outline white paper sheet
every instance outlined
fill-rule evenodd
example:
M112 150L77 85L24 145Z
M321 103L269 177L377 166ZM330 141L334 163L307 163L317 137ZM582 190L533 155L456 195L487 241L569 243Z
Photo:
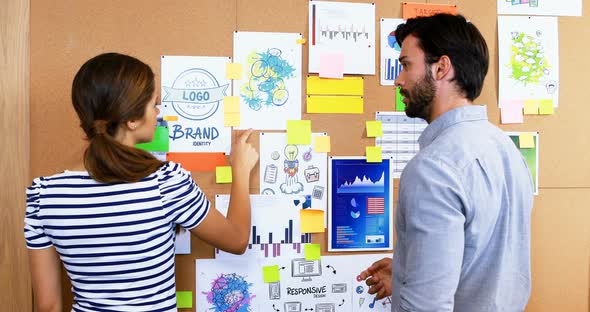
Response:
M582 0L502 0L497 0L497 8L498 14L538 15L561 16L582 16Z
M371 3L353 3L318 1L309 1L309 36L308 40L309 50L309 73L318 73L320 68L320 56L325 53L344 53L344 74L360 74L375 75L375 5Z
M175 254L190 254L191 252L191 233L185 229L181 227L179 232L175 234Z
M552 99L555 107L558 107L559 91L559 82L558 29L556 17L498 16L499 62L499 107L511 101L537 100Z
M313 147L315 138L321 136L325 136L327 133L313 133L311 145L287 145L287 133L269 133L261 132L260 137L260 186L261 194L275 194L280 195L303 194L310 194L312 202L312 209L320 209L326 212L327 202L327 153L315 153Z
M259 307L259 303L262 299L260 294L264 286L260 266L257 262L234 260L223 260L208 259L204 260L196 260L196 312L227 311L260 311Z
M297 44L297 40L302 38L301 34L293 33L246 32L234 32L234 62L243 65L242 79L233 81L233 96L240 96L240 126L235 128L244 129L250 128L264 130L286 130L287 120L301 120L301 89L302 79L301 75L302 49L301 44Z
M409 161L418 153L419 149L418 138L427 126L427 122L419 118L410 118L403 112L376 112L375 119L382 122L383 136L375 138L375 146L382 146L382 157L392 157L393 177L399 179L403 170Z
M402 67L398 60L399 56L401 52L401 48L396 41L395 31L398 25L404 22L404 19L394 18L381 18L380 27L381 36L380 37L381 52L380 57L381 62L380 67L381 71L380 74L380 84L386 86L393 86L396 79L402 69Z
M168 121L169 133L169 152L223 152L229 155L231 144L231 128L224 128L223 97L229 95L231 91L229 82L225 77L225 70L226 64L231 62L230 57L171 56L161 56L162 77L161 82L162 109L161 116L178 116L178 121Z
M377 301L373 295L369 295L365 281L357 281L358 274L376 261L386 257L391 257L391 253L381 254L343 256L325 256L317 260L307 260L302 256L267 259L230 259L196 260L197 282L197 311L220 311L232 307L230 303L239 304L227 299L229 294L239 297L252 298L251 311L274 311L297 312L310 311L325 312L348 311L358 312L363 311L391 311L391 300L387 298ZM263 283L262 266L278 265L280 281L271 283ZM224 299L215 308L206 297L213 298L215 294ZM229 284L224 279L229 279Z

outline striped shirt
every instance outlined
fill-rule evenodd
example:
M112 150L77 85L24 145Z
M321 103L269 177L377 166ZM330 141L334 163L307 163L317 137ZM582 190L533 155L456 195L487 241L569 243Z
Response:
M40 249L54 246L59 254L71 281L74 295L73 311L176 311L176 301L174 255L175 224L190 230L199 225L209 211L210 203L193 180L190 173L181 168L180 164L169 162L139 182L106 184L95 181L85 171L68 171L48 177L37 178L27 190L27 205L24 232L28 249Z

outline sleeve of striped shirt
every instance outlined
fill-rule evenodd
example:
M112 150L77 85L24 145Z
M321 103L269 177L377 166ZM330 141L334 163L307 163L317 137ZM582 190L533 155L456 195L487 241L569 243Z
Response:
M163 207L166 216L171 223L179 224L184 228L188 230L195 228L204 219L208 212L211 205L205 195L196 184L192 178L191 173L183 169L180 165L173 162L169 162L159 170L159 186L162 199Z
M50 247L53 245L46 234L45 234L41 219L39 215L40 207L40 201L41 181L39 178L34 180L31 186L27 188L26 193L27 198L26 207L26 212L24 222L24 232L27 248L32 249L41 249Z

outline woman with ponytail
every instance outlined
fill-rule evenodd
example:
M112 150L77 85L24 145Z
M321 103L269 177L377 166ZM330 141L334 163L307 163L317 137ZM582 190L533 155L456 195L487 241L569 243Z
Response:
M182 226L204 241L219 249L238 254L243 253L247 245L250 226L249 179L251 171L258 161L258 154L248 140L252 130L245 131L234 143L230 157L233 175L230 204L227 218L214 209L188 172L177 163L160 161L145 151L135 148L136 144L153 140L159 110L154 75L150 67L136 58L115 53L100 54L87 61L78 71L72 84L72 102L88 141L88 146L78 167L51 176L36 178L27 190L27 204L24 232L29 254L36 311L62 311L61 265L65 266L74 294L73 311L176 311L176 300L174 258L174 238L176 225Z

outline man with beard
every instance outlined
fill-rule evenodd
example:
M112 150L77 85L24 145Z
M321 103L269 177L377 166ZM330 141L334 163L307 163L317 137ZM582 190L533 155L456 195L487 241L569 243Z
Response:
M474 98L479 97L488 68L488 50L485 40L474 25L461 16L441 14L435 16L410 19L396 29L396 38L402 48L399 60L404 68L395 82L405 97L406 115L425 119L429 124L419 139L420 151L407 165L401 176L396 219L397 240L392 259L385 258L373 264L359 275L379 298L391 295L392 311L523 311L530 295L530 220L533 201L533 182L524 160L508 136L487 120L486 106L473 105Z

